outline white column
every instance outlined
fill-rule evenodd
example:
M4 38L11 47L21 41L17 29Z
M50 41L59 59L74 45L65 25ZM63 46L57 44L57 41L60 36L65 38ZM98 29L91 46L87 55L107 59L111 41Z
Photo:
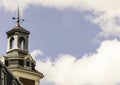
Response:
M7 46L7 51L11 50L10 49L10 38L8 38L8 39L7 43L8 41Z
M35 85L40 85L39 82L39 80L36 80L35 83Z
M18 49L18 39L17 38L19 37L15 36L14 37L14 49Z

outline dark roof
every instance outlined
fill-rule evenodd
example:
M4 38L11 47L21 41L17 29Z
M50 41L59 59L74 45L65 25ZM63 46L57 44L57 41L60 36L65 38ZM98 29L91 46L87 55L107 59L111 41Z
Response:
M16 32L24 33L29 35L31 33L24 28L19 25L16 26L12 29L6 32L8 34L10 34Z
M21 81L19 81L9 69L0 61L0 69L3 68L4 68L7 74L7 81L6 85L12 85L12 81L14 80L17 84L18 85L23 85Z

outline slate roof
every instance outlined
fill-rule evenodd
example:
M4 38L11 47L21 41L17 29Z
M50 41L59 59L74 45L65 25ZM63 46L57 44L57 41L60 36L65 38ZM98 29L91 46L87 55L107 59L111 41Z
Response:
M16 32L24 33L25 34L29 35L31 33L29 31L19 25L16 26L12 29L6 32L7 35L14 34Z

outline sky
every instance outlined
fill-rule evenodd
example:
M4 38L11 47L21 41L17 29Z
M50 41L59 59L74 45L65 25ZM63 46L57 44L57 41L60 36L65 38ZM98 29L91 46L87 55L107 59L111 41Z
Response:
M16 25L16 21L11 18L16 17L18 4L20 8L20 17L26 21L20 23L22 27L30 31L29 42L29 51L30 53L36 61L36 69L44 74L45 76L41 81L41 85L120 85L120 47L120 9L119 0L63 0L0 0L0 54L5 56L7 45L7 39L6 32L11 29Z

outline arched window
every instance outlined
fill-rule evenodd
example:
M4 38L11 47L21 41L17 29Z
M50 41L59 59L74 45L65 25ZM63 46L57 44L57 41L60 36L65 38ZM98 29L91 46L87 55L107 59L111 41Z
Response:
M10 49L14 48L14 39L13 36L10 40Z
M24 67L27 69L31 69L31 65L32 63L30 59L28 58L26 58L25 61Z
M22 37L20 37L19 42L19 46L21 49L25 49L25 39Z
M30 60L26 60L26 66L29 67L30 67Z

